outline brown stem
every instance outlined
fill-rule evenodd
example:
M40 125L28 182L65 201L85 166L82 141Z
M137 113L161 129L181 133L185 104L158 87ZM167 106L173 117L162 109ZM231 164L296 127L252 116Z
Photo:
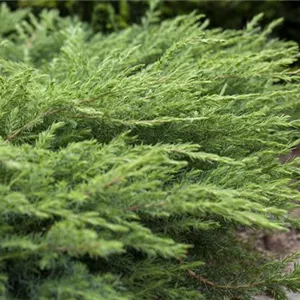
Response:
M104 185L105 188L109 188L109 187L118 183L124 178L122 177L118 177L114 179Z
M7 143L9 143L17 136L23 131L27 129L35 123L34 121L31 121L20 128L14 131L9 135L7 137L5 141ZM50 115L54 114L60 111L61 110L57 109L55 110L47 111L41 114L38 118L39 119L44 117Z
M231 290L238 289L244 289L253 288L261 285L265 283L264 282L260 282L252 283L241 285L229 285L231 284L223 285L217 284L214 282L198 274L191 270L188 270L187 272L189 276L201 282L202 284L209 285L215 288L226 289L233 289ZM182 264L182 259L179 259L179 263Z
M9 143L17 136L23 131L27 129L35 123L34 121L31 121L20 128L14 131L9 135L7 137L5 141L7 143ZM55 114L64 110L65 109L55 109L44 112L36 119L41 119L47 116ZM79 104L88 103L95 101L94 97L89 99L85 99L80 101Z
M265 283L263 282L259 282L246 284L238 285L232 285L228 284L224 285L217 284L201 276L190 270L188 270L188 274L193 278L198 280L199 281L204 284L209 285L216 288L227 289L244 289L253 288L261 285Z

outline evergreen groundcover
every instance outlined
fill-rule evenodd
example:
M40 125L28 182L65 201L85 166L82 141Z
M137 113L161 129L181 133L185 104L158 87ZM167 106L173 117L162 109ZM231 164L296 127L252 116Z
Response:
M292 39L300 43L300 37L299 33L300 25L300 1L219 1L203 0L199 1L195 0L174 0L170 1L160 0L157 8L161 13L160 19L173 18L171 17L189 13L194 10L209 16L212 27L235 28L235 29L243 27L245 22L260 12L264 12L264 19L260 21L265 24L279 17L284 17L284 21L281 26L274 29L273 34L282 38ZM138 22L147 9L149 0L137 0L133 1L123 0L80 1L74 0L63 1L59 0L27 0L9 1L1 0L0 2L6 2L9 7L16 9L19 7L30 7L33 13L37 13L44 8L57 8L61 15L78 14L83 21L91 22L92 29L108 32L118 29L123 29L134 23Z
M299 195L294 183L299 179L299 159L280 164L278 156L286 153L299 142L299 122L288 116L299 108L300 76L287 67L297 59L298 48L295 43L270 39L269 35L278 21L260 29L258 16L242 30L205 29L208 23L202 16L188 15L159 23L153 6L141 24L110 35L94 34L88 25L71 18L60 18L56 11L43 11L37 19L26 10L11 12L2 4L0 15L0 240L0 299L91 299L111 300L150 299L158 300L173 299L252 299L253 295L267 291L276 299L286 299L285 290L300 291L300 268L296 265L293 271L286 272L285 267L300 255L296 254L278 261L264 256L239 240L235 231L242 229L271 232L299 226L299 221L291 217L289 212L296 208Z

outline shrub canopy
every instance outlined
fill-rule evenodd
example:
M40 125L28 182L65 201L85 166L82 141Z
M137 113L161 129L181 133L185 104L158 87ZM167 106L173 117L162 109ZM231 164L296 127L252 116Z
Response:
M291 226L298 226L298 221L290 217L289 212L295 208L300 195L291 183L299 177L298 160L281 165L277 157L298 143L299 121L291 120L288 114L299 108L300 76L287 68L296 58L298 51L297 44L267 38L278 20L262 30L257 24L261 16L256 17L244 30L206 30L207 22L200 16L188 15L159 23L153 6L139 26L135 25L121 32L108 35L94 34L88 25L71 18L59 18L57 11L43 11L38 19L26 11L9 12L2 4L0 24L0 163L0 289L3 299L107 299L111 300L150 299L251 299L252 295L268 290L278 299L285 299L284 288L294 291L300 289L300 267L289 273L281 272L297 255L278 261L270 260L239 241L235 233L237 228L251 228L255 230L286 230Z
M300 37L299 33L300 25L300 3L296 1L217 1L203 0L199 1L191 0L174 0L170 1L160 0L157 8L161 13L160 19L170 18L195 11L205 14L210 20L211 27L233 28L238 29L243 27L247 21L251 19L260 12L264 12L264 18L260 23L266 24L279 17L283 17L284 21L281 26L274 29L273 34L282 38L294 40L300 43ZM33 13L37 14L44 8L57 8L62 16L76 13L83 20L91 23L92 28L96 31L101 31L110 32L117 29L123 29L134 23L139 23L141 19L147 10L149 1L139 0L132 1L124 0L79 1L75 0L62 1L60 0L21 0L17 1L5 1L9 7L16 9L19 7L30 7Z

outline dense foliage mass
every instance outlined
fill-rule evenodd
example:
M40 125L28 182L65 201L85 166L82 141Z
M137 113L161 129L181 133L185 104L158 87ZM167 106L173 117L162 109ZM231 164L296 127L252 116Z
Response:
M285 299L285 288L294 291L300 289L300 267L288 273L282 271L297 255L276 262L266 258L238 240L235 233L238 228L251 228L255 230L284 230L299 223L288 214L296 205L299 195L292 183L299 178L298 160L280 164L277 155L287 153L298 141L299 121L291 120L288 114L299 108L300 76L287 68L296 58L298 51L297 44L267 38L278 21L261 30L258 25L260 15L240 31L206 30L207 22L201 17L190 15L158 23L153 6L140 26L135 25L121 32L108 35L93 34L89 26L71 18L60 18L55 11L42 12L38 20L26 11L9 12L6 6L2 6L0 14L0 136L0 291L2 299L100 299L105 300L158 299L251 299L252 295L268 290L277 299Z
M239 29L243 27L245 23L259 13L264 12L264 17L263 24L267 24L273 20L283 16L284 19L283 25L274 29L273 34L282 38L290 40L294 40L300 43L300 5L299 1L278 1L274 0L262 1L244 1L238 0L234 1L188 0L174 0L170 1L160 0L158 8L161 13L161 19L170 18L195 11L205 14L210 20L210 25L213 27L231 28ZM90 22L93 29L107 32L125 28L134 23L139 23L148 7L147 2L155 0L137 0L133 1L125 0L112 0L90 1L68 0L63 1L59 0L28 0L10 1L0 0L0 2L6 2L11 8L15 9L19 7L30 7L35 14L36 14L44 8L57 8L61 15L78 14L82 20Z

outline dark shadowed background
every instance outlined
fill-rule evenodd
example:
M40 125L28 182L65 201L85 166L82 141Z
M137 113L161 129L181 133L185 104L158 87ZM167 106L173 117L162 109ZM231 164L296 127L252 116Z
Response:
M204 14L209 18L211 27L236 28L242 28L250 18L263 11L265 16L263 23L267 23L275 19L283 17L284 19L283 25L275 30L274 34L284 39L291 39L300 43L300 1L198 1L189 0L185 1L160 1L159 5L162 19L167 18L182 14L186 14L195 10L199 13ZM78 14L83 21L91 22L95 31L109 32L122 29L133 23L138 23L141 19L148 7L148 1L128 1L124 0L116 1L83 1L69 0L65 1L49 0L34 0L0 1L5 2L13 9L20 7L30 7L35 14L45 8L56 8L60 11L61 15L71 15Z

